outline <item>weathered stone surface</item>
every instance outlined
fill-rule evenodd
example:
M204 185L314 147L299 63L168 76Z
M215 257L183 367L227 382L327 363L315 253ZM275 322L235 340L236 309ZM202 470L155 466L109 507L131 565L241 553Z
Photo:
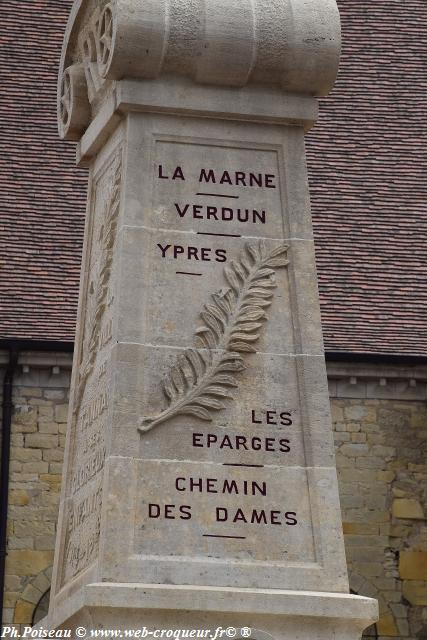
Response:
M388 614L381 617L377 623L377 630L379 635L389 637L399 637L400 633L398 628L395 622L392 614Z
M13 622L18 623L27 623L31 618L33 612L34 606L32 603L24 601L19 601L16 606L14 615Z
M417 551L403 551L400 553L399 568L400 578L412 580L427 580L427 552Z
M408 600L412 605L419 606L427 606L427 586L422 585L414 584L414 581L404 581L403 586L403 594L406 600Z
M407 499L404 498L400 499L394 499L392 507L392 513L395 518L410 519L424 519L424 512L422 506L418 500L412 499Z
M12 550L8 553L7 560L7 565L12 566L17 573L28 576L35 575L47 568L53 562L53 555L52 551L39 551L26 549L24 550Z

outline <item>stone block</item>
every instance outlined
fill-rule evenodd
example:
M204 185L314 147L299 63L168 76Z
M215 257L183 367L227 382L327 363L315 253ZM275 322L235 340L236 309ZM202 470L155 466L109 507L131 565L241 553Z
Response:
M53 560L53 551L40 551L27 549L25 550L11 550L8 554L6 563L7 571L15 574L31 576L36 575L52 564Z
M5 607L3 611L3 622L8 624L13 623L14 608L7 608Z
M34 474L48 473L49 469L49 463L42 461L38 461L36 462L24 462L22 465L22 472L25 473L36 473Z
M42 418L47 418L51 420L53 419L53 407L51 406L43 406L39 407L39 421L44 419Z
M377 476L378 480L383 482L390 483L394 480L396 475L394 471L378 471Z
M11 435L11 446L18 447L23 447L24 445L24 437L22 433L15 433Z
M20 447L11 447L11 459L20 462L37 461L41 460L42 456L42 452L39 450L22 448Z
M44 593L50 588L51 584L50 579L46 576L44 571L43 573L41 573L33 580L32 584L42 593Z
M57 474L61 475L63 466L62 463L55 462L51 462L50 464L49 462L49 473L52 474Z
M394 447L381 445L375 445L371 447L371 452L373 456L383 457L387 458L394 457L396 454L396 450Z
M19 576L9 574L5 576L5 589L9 591L20 591L21 587L21 577Z
M26 448L45 449L50 449L58 447L58 436L49 434L33 433L35 434L27 434L25 440Z
M55 420L58 422L62 423L66 423L67 422L68 410L68 404L59 404L55 406Z
M332 423L341 422L344 420L344 414L343 409L334 402L332 403L331 404L331 411Z
M44 536L42 536L34 538L34 548L37 550L53 550L55 546L55 536L53 535L50 536L48 535Z
M38 603L43 594L37 587L30 583L25 588L22 594L22 598L26 601L34 604L35 605Z
M418 500L415 499L397 498L393 500L392 509L392 514L394 518L422 520L424 518L424 514L422 506Z
M37 422L37 409L28 405L20 406L15 405L15 409L12 418L12 423L13 429L23 425L30 425L35 426Z
M427 552L413 551L403 551L400 553L399 566L399 574L402 579L413 580L427 580Z
M59 474L41 474L40 477L40 481L43 482L47 483L50 487L56 490L57 490L61 483L61 475Z
M380 617L377 623L377 631L380 636L394 637L398 637L400 634L396 624L393 616L390 612Z
M23 394L25 397L34 398L40 398L42 395L42 390L38 387L26 387L22 389Z
M51 405L51 401L39 398L32 398L28 401L30 405L34 407L50 407Z
M367 577L374 577L383 575L383 567L380 562L380 558L378 553L378 562L371 562L355 561L352 566L359 572L363 575Z
M37 520L27 519L24 521L15 521L14 526L14 530L15 534L19 537L23 537L27 535L30 529L32 535L36 536L40 535L53 534L55 530L54 524L45 520Z
M406 637L410 635L409 632L409 624L407 620L402 618L396 618L396 623L401 637Z
M39 422L39 432L42 434L58 434L58 427L59 427L58 423L52 422Z
M367 435L365 433L359 432L355 432L357 433L351 433L351 442L357 444L362 444L366 443L367 439Z
M34 604L22 600L17 603L15 610L13 622L17 623L26 624L30 624L32 620L32 617L34 609Z
M344 412L346 420L359 422L363 420L368 412L367 406L362 405L352 405L345 407Z
M365 444L345 444L340 448L340 452L345 456L352 457L367 456L369 452L369 447Z
M49 449L43 450L43 460L47 462L63 462L64 454L62 450L58 448L59 449Z
M408 602L414 606L427 606L427 585L422 585L414 584L414 581L403 581L403 595Z
M378 525L372 524L368 524L356 522L344 522L343 525L344 534L357 535L370 535L374 536L378 535L379 529Z
M43 395L46 399L51 400L60 400L64 399L65 395L65 391L62 389L48 389L44 390Z
M8 538L7 545L9 550L16 549L14 550L21 549L32 549L34 545L32 537L25 537L9 536Z
M365 457L357 458L355 463L357 468L364 469L374 469L383 470L386 465L385 460L381 458L368 456L369 457ZM364 445L357 445L362 446ZM354 445L352 446L358 446Z
M347 432L334 432L334 442L338 444L346 443L351 441L351 434Z
M29 504L30 500L28 494L25 490L18 489L14 489L9 492L9 503L12 505L19 505L23 506Z

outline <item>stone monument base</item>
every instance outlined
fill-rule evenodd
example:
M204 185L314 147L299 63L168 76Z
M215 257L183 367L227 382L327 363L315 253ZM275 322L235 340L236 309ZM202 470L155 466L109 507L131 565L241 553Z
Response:
M373 599L348 594L275 590L220 588L211 587L141 584L94 583L86 586L56 605L53 614L44 619L38 626L51 629L71 629L79 637L86 637L82 628L87 630L87 638L91 637L90 630L115 630L123 632L123 638L126 630L136 632L134 638L177 637L177 630L197 630L198 634L179 637L202 637L210 639L249 637L247 629L251 630L250 637L255 640L273 638L279 640L359 640L363 631L377 620L377 602ZM161 636L161 629L166 632Z

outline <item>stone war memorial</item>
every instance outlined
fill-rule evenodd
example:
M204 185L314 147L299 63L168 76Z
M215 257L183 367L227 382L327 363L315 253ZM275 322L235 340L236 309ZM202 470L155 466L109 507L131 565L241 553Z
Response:
M377 617L377 601L349 593L331 432L303 135L317 121L317 97L329 93L336 77L340 50L340 21L334 0L75 0L63 45L58 92L59 130L63 138L77 142L77 161L89 169L88 203L64 474L49 613L42 626L58 629L212 629L234 629L234 635L290 640L356 640Z

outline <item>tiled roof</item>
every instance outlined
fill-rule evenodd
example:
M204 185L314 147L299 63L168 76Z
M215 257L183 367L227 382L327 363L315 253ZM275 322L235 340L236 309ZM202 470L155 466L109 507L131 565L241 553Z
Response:
M427 123L425 114L427 95L427 0L338 0L342 18L343 38L343 55L338 81L332 95L322 102L319 122L308 136L308 159L322 308L323 327L326 350L337 351L417 355L427 355L427 174Z
M427 355L427 338L424 325L427 307L427 264L425 246L427 211L427 181L425 175L426 122L422 109L426 97L427 3L423 0L391 0L385 3L368 0L338 0L342 15L344 47L339 81L331 97L322 101L320 121L308 137L308 157L326 351L415 355ZM61 143L57 138L55 109L56 75L62 38L71 0L1 0L0 66L2 70L2 90L0 94L0 131L2 147L0 158L0 231L6 240L0 252L0 337L73 341L85 201L86 173L74 167L74 145Z
M0 233L2 237L0 256L0 338L21 338L73 340L74 332L85 204L86 172L74 168L75 145L61 143L58 139L55 110L57 70L65 25L71 2L67 0L0 0L0 57L1 79L0 106Z

